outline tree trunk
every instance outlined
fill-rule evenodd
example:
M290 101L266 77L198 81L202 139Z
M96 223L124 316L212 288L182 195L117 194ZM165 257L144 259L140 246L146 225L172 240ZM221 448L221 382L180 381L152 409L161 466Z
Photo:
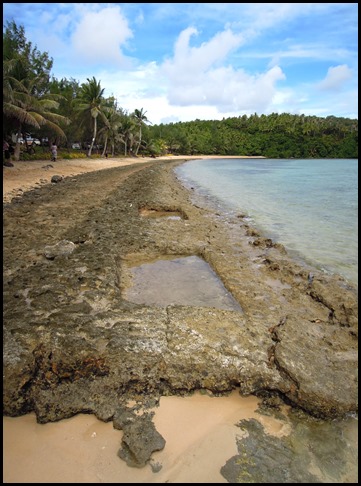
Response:
M88 157L90 157L92 152L93 146L96 138L97 130L97 117L94 117L94 132L93 137L88 153Z
M21 130L21 126L20 124L16 137L16 142L14 152L14 159L15 161L19 161L20 157L20 140L19 142L21 135L22 137Z
M140 147L141 141L141 134L142 136L141 130L141 126L140 124L139 137L139 142L136 149L135 155L136 155L137 157L138 153Z
M107 134L105 140L104 144L104 148L102 153L102 157L104 157L107 149L107 144L108 136Z

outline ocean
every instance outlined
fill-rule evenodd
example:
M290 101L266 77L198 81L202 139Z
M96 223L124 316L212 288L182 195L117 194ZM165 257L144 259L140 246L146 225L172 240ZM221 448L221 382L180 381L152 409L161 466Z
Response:
M290 255L297 259L313 266L326 273L337 273L356 286L358 282L358 160L352 159L265 159L221 158L187 161L176 169L176 175L185 186L194 188L195 197L205 198L208 204L226 217L230 214L246 214L249 224L260 230L264 236L284 245Z

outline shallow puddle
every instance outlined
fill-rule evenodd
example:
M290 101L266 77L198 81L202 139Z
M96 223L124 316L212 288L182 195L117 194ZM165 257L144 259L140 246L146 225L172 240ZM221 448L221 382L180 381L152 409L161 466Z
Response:
M132 284L125 292L125 298L132 302L141 304L161 306L174 305L179 305L209 307L242 312L242 308L223 284L207 262L196 256L190 256L170 259L164 259L130 268Z

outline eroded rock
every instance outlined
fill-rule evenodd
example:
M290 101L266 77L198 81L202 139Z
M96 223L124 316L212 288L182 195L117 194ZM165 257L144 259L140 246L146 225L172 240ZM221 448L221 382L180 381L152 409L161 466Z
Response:
M162 450L165 446L166 442L156 429L152 421L152 414L146 413L140 416L128 413L119 426L123 431L121 446L118 452L118 456L126 462L128 466L141 468L145 466L150 459L153 452ZM118 423L120 419L118 416Z

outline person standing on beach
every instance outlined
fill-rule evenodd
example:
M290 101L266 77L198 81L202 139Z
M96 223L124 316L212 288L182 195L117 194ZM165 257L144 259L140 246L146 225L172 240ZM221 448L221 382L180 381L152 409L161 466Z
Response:
M57 158L57 147L55 143L56 142L53 142L51 148L51 161L54 161L55 162Z
M3 153L6 161L9 161L10 157L10 153L9 146L8 142L5 139L3 142Z

